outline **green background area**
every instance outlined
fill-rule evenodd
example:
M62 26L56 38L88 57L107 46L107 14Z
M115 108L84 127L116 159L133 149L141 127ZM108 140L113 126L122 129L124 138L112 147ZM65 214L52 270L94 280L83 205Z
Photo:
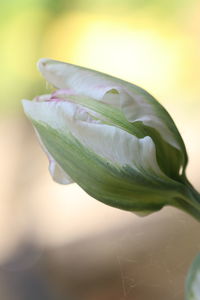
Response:
M12 0L8 1L1 1L0 8L0 27L1 45L0 49L1 71L1 80L0 84L1 92L0 108L1 113L16 112L21 111L20 98L33 98L36 94L45 93L45 85L34 66L39 58L45 56L69 61L75 63L80 61L83 65L90 66L90 62L81 55L81 48L86 41L82 42L83 37L93 28L95 21L103 19L105 24L108 20L111 28L110 38L112 42L113 31L116 36L121 24L127 28L119 34L119 41L127 31L134 33L136 29L142 33L148 30L150 24L152 32L157 32L166 44L172 49L174 40L181 38L180 47L174 51L181 52L181 48L185 51L181 61L170 70L172 74L179 67L181 82L176 94L180 94L179 89L186 89L182 93L196 95L199 91L197 80L198 74L197 69L200 65L199 47L200 43L198 27L199 21L197 10L199 5L197 0L178 0L174 1L144 0L125 1L119 0L77 0L73 1L53 0ZM85 40L92 44L93 36ZM79 49L79 53L72 51L75 46ZM141 76L140 84L147 85ZM102 62L102 70L105 70L105 62ZM165 95L165 90L160 94L164 99ZM144 46L142 42L139 46L143 50ZM190 101L196 101L192 95ZM123 53L126 57L126 46ZM88 23L84 31L81 29ZM109 62L105 71L109 70ZM129 79L127 74L128 80L133 81L134 77ZM129 64L125 62L127 68L129 68ZM165 73L161 74L165 80ZM175 81L173 86L179 85ZM77 55L82 58L77 60ZM187 95L183 100L187 101ZM115 46L114 52L118 51ZM137 75L138 66L135 71ZM119 60L122 54L120 51ZM143 66L143 75L145 70Z

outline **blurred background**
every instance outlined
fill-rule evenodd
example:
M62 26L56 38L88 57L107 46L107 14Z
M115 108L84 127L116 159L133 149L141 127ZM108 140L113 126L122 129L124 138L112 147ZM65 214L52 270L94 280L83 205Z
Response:
M183 299L185 274L191 262L200 249L199 224L190 217L173 208L167 208L146 218L137 217L133 214L109 207L91 198L76 185L60 186L52 181L48 172L48 162L37 141L31 126L24 116L20 100L24 98L31 99L35 96L47 92L47 87L36 68L36 63L39 58L46 57L65 61L101 71L140 85L154 95L167 109L174 119L185 141L189 155L188 177L197 189L200 190L199 172L200 166L199 116L200 110L200 2L196 0L70 0L9 0L0 2L0 59L1 65L0 136L0 299L5 300L47 299L66 300L128 300Z

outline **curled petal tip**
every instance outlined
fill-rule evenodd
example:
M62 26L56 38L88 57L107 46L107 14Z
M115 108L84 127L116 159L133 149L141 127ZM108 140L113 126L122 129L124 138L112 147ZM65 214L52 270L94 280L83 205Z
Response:
M41 58L37 63L37 67L40 72L42 72L43 69L44 71L44 69L50 61L53 61L51 59L47 58Z

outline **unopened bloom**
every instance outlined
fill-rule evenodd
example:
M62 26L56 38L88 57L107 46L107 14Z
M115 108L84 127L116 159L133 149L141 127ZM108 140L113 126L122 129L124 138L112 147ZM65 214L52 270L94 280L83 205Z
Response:
M91 70L65 63L48 59L40 59L38 66L40 71L46 80L57 89L51 94L36 97L33 101L23 100L24 111L32 122L42 145L49 158L51 175L58 182L64 184L75 182L81 186L88 194L105 203L115 207L140 213L149 213L160 209L165 205L174 205L187 210L188 203L183 201L185 190L184 182L187 156L183 141L172 119L163 107L148 93L139 87L119 79Z

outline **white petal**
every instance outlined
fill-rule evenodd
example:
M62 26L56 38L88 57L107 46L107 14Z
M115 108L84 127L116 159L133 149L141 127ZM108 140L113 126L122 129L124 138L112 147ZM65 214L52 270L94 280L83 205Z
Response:
M165 176L158 166L156 159L156 155L155 146L151 138L147 135L145 138L139 139L131 134L116 127L103 124L93 124L79 121L71 125L71 130L72 134L85 146L93 151L108 161L114 164L121 166L129 166L136 170L140 172L144 175L145 172L152 175L153 173L157 176L165 177Z
M78 94L78 95L91 97L95 99L116 107L121 108L128 120L132 122L142 121L144 124L157 130L166 141L177 149L181 149L180 141L180 137L177 138L178 132L174 133L174 130L170 128L172 121L170 117L165 112L161 111L162 109L152 96L139 87L132 84L110 76L105 74L70 64L48 59L41 59L38 64L38 67L43 76L52 84L59 89L68 89L73 94ZM159 115L158 111L162 112Z
M41 59L38 63L38 67L40 71L47 81L54 85L56 87L60 89L68 89L73 94L79 94L79 95L91 97L98 100L102 99L106 92L110 90L115 89L115 84L117 88L114 78L104 74L91 70L77 66L49 59Z
M51 175L55 182L62 184L69 184L73 182L73 181L70 177L57 163L48 151L43 142L37 130L35 129L36 134L41 145L45 153L46 153L49 160L49 171Z
M39 141L45 153L46 153L49 160L49 171L51 175L55 182L62 184L69 184L73 182L73 181L70 177L59 165L54 159L48 151L43 142L37 130L34 128Z
M143 174L146 173L157 176L166 177L160 169L156 160L156 155L155 146L151 138L147 136L146 138L140 139L116 127L103 124L97 124L89 122L80 121L75 118L77 109L75 103L61 102L40 103L28 101L23 102L25 112L29 117L36 121L42 122L60 131L65 134L69 132L81 143L86 147L93 151L98 155L102 157L110 163L120 166L129 166L137 170Z
M178 149L180 149L180 145L178 140L176 138L175 133L170 130L166 124L168 122L173 122L166 116L168 115L163 115L163 118L160 117L155 109L155 105L154 105L149 101L150 95L148 97L144 94L135 92L132 88L126 88L126 92L120 92L120 98L121 108L125 115L128 121L133 122L142 121L145 125L153 128L157 130L166 141L173 146ZM161 109L163 108L158 108Z
M75 116L77 112L77 105L73 103L69 102L37 102L26 100L22 100L23 107L26 114L29 117L33 120L43 123L47 124L50 126L55 129L61 130L64 132L62 133L67 133L68 129L68 124Z
M65 173L63 169L59 166L53 158L49 156L49 170L52 177L57 183L64 184L68 184L73 182L73 181L68 174Z
M41 121L47 124L48 124L50 116L54 121L52 113L50 115L47 113L52 112L51 108L50 110L46 109L48 105L52 106L53 105L49 102L35 102L27 100L22 100L23 104L24 110L27 115L34 120L39 121ZM41 145L49 160L49 170L52 177L57 183L64 184L69 184L73 182L73 181L70 177L57 163L48 151L45 146L37 130L35 128L35 132ZM57 126L58 124L59 123L55 122L52 127L54 128L58 128ZM65 129L65 124L63 125Z

